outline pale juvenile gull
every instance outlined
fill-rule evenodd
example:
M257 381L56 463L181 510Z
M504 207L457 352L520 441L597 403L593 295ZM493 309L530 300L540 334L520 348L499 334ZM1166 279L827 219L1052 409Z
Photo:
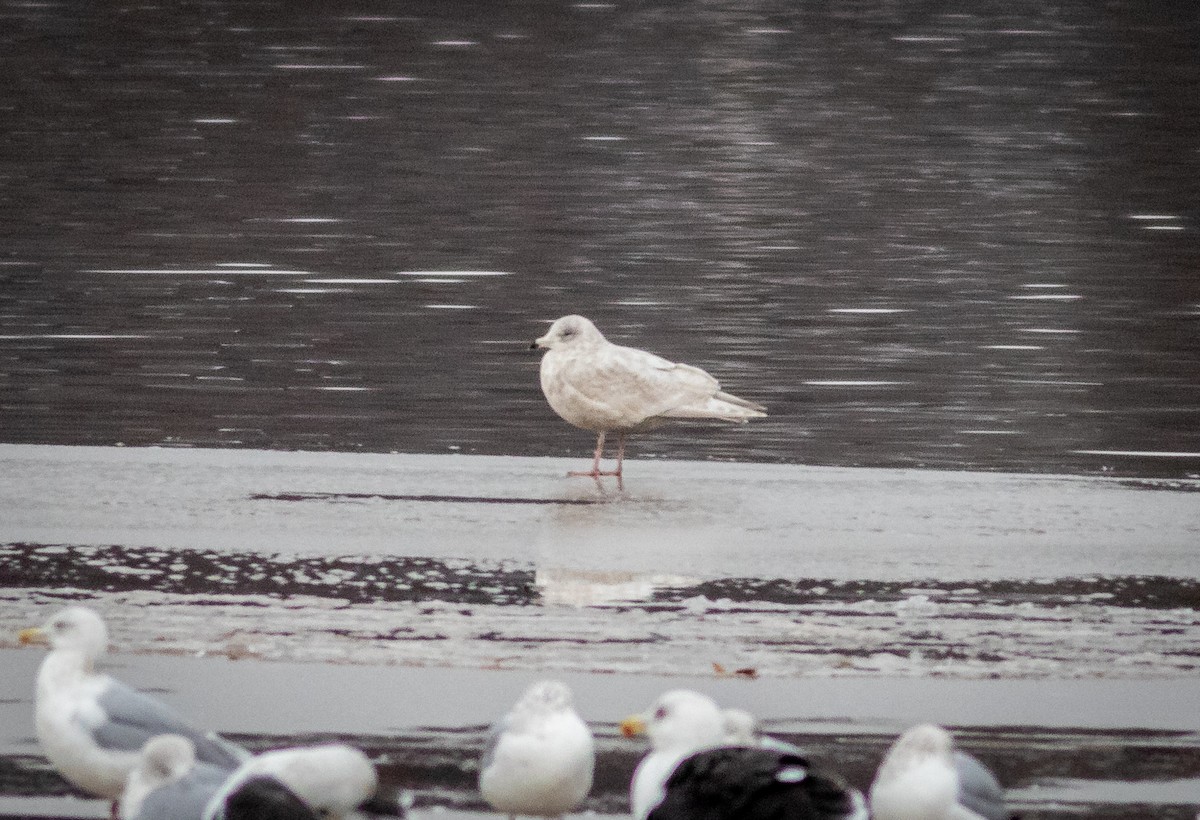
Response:
M819 770L785 744L764 745L757 737L753 718L741 710L721 710L709 697L687 690L674 690L661 696L648 714L632 716L621 723L622 733L628 736L646 733L653 747L634 772L630 795L633 816L638 820L746 820L782 817L821 820L866 820L867 814L862 796L836 776Z
M193 742L197 761L233 770L249 755L246 751L222 738L196 730L166 705L93 668L96 660L107 651L108 631L98 613L78 605L58 612L44 626L21 631L20 642L49 644L50 650L40 667L37 678L35 701L36 734L48 761L64 778L88 793L114 801L118 799L146 741L160 734L178 734Z
M591 471L570 473L595 477L603 475L621 476L626 434L652 429L669 420L717 420L741 423L765 415L765 407L722 391L717 380L697 367L672 362L646 351L609 343L591 321L577 314L556 319L545 335L535 340L532 347L546 350L540 365L540 385L552 409L569 424L598 434ZM609 473L600 470L605 438L610 431L618 434L617 468Z
M480 764L479 788L482 795L493 808L512 817L519 815L547 817L558 817L577 808L588 794L592 784L595 759L593 734L574 709L572 693L566 685L557 681L541 681L530 686L513 707L494 727Z
M993 774L975 758L955 749L951 734L939 726L924 724L913 727L902 734L885 755L870 789L869 802L874 820L1007 820L1010 816L1006 806L1003 789Z

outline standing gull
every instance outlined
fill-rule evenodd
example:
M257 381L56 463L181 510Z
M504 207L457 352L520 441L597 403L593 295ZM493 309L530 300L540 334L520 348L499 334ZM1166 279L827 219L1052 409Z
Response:
M876 820L1009 820L1003 789L993 774L975 758L955 749L951 735L939 726L924 724L906 730L888 751L870 788L869 799L872 816Z
M674 690L661 696L648 715L628 717L620 726L625 736L645 733L651 738L652 750L637 767L631 787L631 809L636 820L761 820L784 817L799 820L866 820L866 809L861 794L830 773L820 771L785 744L764 745L753 732L753 719L743 712L732 710L722 712L710 698L688 690Z
M554 321L545 335L535 340L532 347L546 350L540 366L541 387L552 409L569 424L598 433L591 472L570 472L595 478L604 475L621 476L626 436L631 432L653 429L668 420L711 419L740 423L766 415L765 407L721 391L718 381L702 369L670 361L648 352L609 343L591 321L580 315L569 315ZM617 468L609 473L600 470L605 438L610 431L618 434Z
M591 789L595 756L592 732L573 709L571 692L567 686L557 681L541 681L530 686L514 706L495 726L480 765L479 787L484 798L493 808L512 817L517 815L558 817L578 807Z
M20 642L49 644L50 650L40 667L37 678L35 702L36 735L50 764L72 784L96 796L117 801L146 741L155 736L169 733L183 736L193 743L197 761L232 770L248 756L246 751L216 736L195 730L165 704L93 669L95 662L107 650L108 636L103 620L93 610L76 606L59 611L44 626L21 631Z

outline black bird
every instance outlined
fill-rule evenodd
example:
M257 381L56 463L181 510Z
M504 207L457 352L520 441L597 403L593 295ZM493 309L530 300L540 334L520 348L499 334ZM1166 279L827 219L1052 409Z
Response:
M261 775L247 780L225 798L222 817L226 820L319 820L323 816L307 805L285 784L273 776Z
M696 753L682 761L666 781L664 799L649 813L648 820L866 820L867 814L862 796L835 775L817 770L802 756L786 751L762 747L724 746Z

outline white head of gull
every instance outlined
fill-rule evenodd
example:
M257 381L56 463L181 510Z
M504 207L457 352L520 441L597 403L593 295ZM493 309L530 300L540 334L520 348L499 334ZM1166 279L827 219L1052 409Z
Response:
M727 708L722 711L725 723L724 741L725 745L758 745L761 738L757 719L748 711L735 708Z
M912 727L902 734L885 755L870 789L869 800L872 816L877 820L1005 820L1009 817L1002 788L994 775L975 758L954 748L953 738L944 728L930 724Z
M639 349L611 344L588 318L570 314L554 321L545 335L535 340L532 347L546 350L540 365L540 385L551 408L569 424L598 434L591 471L569 473L588 476L621 475L626 435L631 432L650 430L668 420L715 420L740 423L767 415L763 406L722 391L717 380L700 368L671 361ZM618 434L617 465L613 472L600 471L605 438L610 431Z
M644 820L665 795L665 783L675 768L683 759L699 750L721 745L726 742L727 723L725 714L710 697L691 690L670 690L660 696L646 713L631 716L622 721L620 729L627 738L645 734L651 743L651 750L639 763L634 773L630 789L631 812L636 820Z
M88 608L76 606L61 610L42 626L24 630L19 635L22 644L48 644L50 649L38 672L35 700L35 725L40 745L51 765L68 781L87 792L114 801L121 796L128 775L137 763L142 746L152 737L163 734L181 735L193 743L197 760L232 771L249 753L215 736L197 731L166 705L95 669L96 661L107 651L108 633L101 616Z
M795 745L763 733L756 717L745 709L727 708L722 711L725 719L725 745L738 746L754 746L803 756L803 751Z
M479 783L480 793L495 810L510 815L557 817L578 808L590 790L594 773L595 753L592 732L574 710L572 693L564 683L548 680L531 685L512 708L494 727L481 761Z

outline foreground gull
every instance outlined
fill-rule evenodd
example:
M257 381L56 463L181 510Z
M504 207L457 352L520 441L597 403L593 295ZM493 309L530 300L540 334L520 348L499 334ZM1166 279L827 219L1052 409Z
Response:
M195 746L188 738L171 734L164 734L152 738L144 745L137 763L130 774L119 802L120 820L201 820L209 802L232 773L230 770L198 762L195 755Z
M307 814L295 814L294 800L287 805L279 798L285 790L316 816L328 820L340 820L361 811L370 815L404 816L403 808L398 801L378 794L378 778L374 767L364 753L357 749L343 744L327 744L318 746L277 750L257 755L244 763L223 785L210 803L204 820L247 820L260 816L268 801L280 812L275 815L280 820L304 820Z
M373 766L362 752L347 746L331 745L273 751L252 758L234 773L195 761L193 743L181 736L165 735L148 740L130 777L120 804L121 820L317 820L321 818L344 818L359 809L377 813L384 805L374 798L377 782ZM403 813L397 803L381 813L399 816Z
M597 433L597 442L591 471L570 473L595 477L603 475L621 476L626 434L651 429L668 420L709 419L738 422L766 415L765 407L721 391L718 381L700 368L672 362L643 350L610 344L590 320L577 314L556 319L545 335L534 341L533 347L547 350L540 365L541 387L552 409L569 424ZM610 473L599 470L606 433L618 433L617 468Z
M741 711L723 712L709 697L687 690L673 690L660 697L647 715L627 718L620 726L626 737L646 732L653 748L636 768L630 791L632 815L638 820L750 820L781 817L820 820L867 820L863 797L833 775L816 770L805 758L786 748L786 744L766 745L754 738L753 719Z
M872 816L876 820L1009 820L1003 790L993 774L971 755L955 750L951 735L940 727L926 723L904 732L888 751L870 788L869 799Z
M591 789L595 758L592 732L572 708L572 695L567 686L557 681L543 681L531 685L514 706L495 726L480 766L479 788L484 798L494 809L512 816L520 815L558 817L578 807Z
M157 735L168 733L184 736L193 744L198 761L231 770L249 756L247 752L215 735L198 732L162 702L135 690L120 681L94 670L94 663L107 650L108 634L100 615L85 607L70 607L55 614L45 625L20 632L20 643L49 643L50 651L40 666L36 688L35 720L37 737L49 762L69 782L94 795L114 801L121 795L127 776L137 762L144 742Z

